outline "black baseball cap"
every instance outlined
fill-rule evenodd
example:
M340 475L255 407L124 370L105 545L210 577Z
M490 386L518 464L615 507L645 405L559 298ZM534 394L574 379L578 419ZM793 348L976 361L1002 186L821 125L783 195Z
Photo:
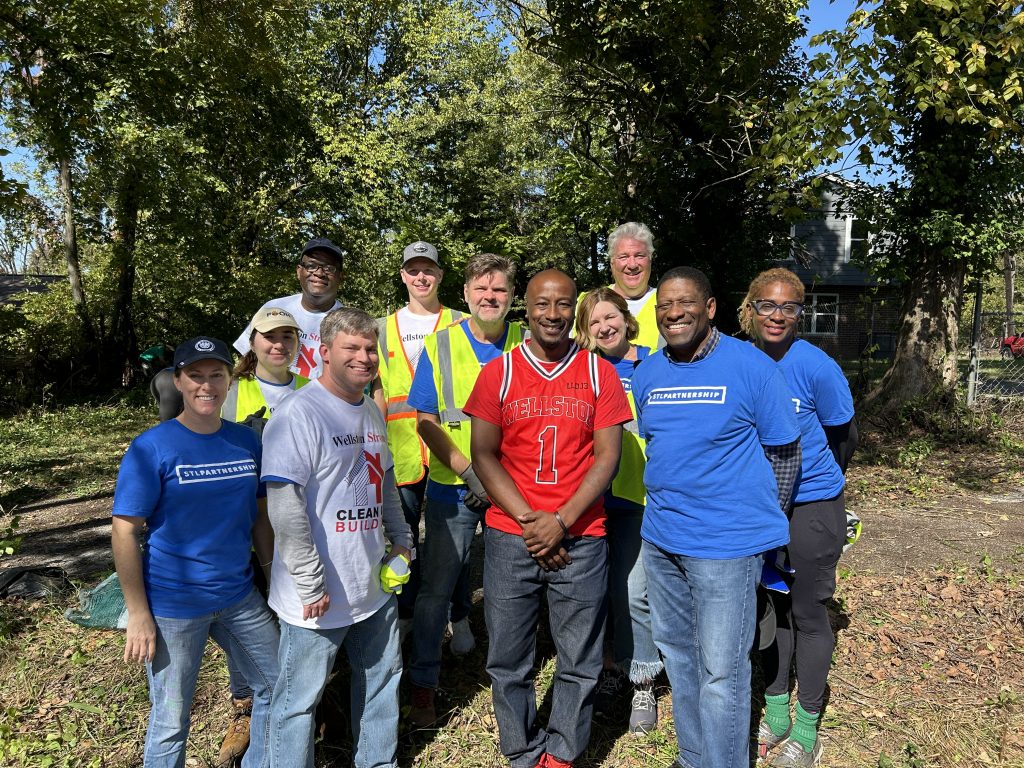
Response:
M174 353L173 368L177 370L196 362L209 359L220 361L231 367L233 364L230 352L225 342L215 338L203 336L199 336L179 344Z
M334 256L340 265L343 260L343 251L331 241L326 238L316 238L307 242L301 251L300 258L314 251L324 251Z

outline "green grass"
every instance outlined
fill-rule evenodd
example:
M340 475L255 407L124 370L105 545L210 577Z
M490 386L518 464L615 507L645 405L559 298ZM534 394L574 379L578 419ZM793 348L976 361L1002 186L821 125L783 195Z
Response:
M116 406L75 406L53 411L34 409L17 416L0 420L0 512L11 513L17 507L48 499L75 498L108 492L112 489L120 460L131 439L153 424L156 419L153 408L120 405Z

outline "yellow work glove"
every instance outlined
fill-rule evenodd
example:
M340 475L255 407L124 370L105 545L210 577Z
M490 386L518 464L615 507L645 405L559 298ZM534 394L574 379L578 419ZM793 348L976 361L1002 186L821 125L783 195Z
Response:
M380 573L380 583L383 590L387 593L401 594L403 585L407 583L411 577L410 562L404 555L397 555L382 562Z

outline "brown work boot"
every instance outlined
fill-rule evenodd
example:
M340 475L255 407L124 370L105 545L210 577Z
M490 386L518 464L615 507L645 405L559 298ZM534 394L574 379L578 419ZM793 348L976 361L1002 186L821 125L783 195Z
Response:
M411 696L412 702L409 714L409 721L412 729L421 729L429 726L436 722L437 718L435 707L435 690L412 684L411 689Z
M252 711L252 698L238 699L232 698L233 711L232 717L219 752L217 768L230 768L240 762L250 743L249 730Z

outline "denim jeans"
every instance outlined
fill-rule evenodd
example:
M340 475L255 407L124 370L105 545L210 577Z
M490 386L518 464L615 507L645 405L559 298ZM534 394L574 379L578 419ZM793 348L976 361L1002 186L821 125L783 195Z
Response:
M648 588L646 574L640 554L641 542L640 530L643 517L643 509L631 510L609 510L606 524L609 571L609 620L613 658L617 665L625 671L634 684L650 682L660 673L664 666L652 636L651 613L647 593Z
M412 661L410 669L410 680L414 685L434 689L438 686L445 628L449 619L449 605L461 582L468 583L469 557L477 526L482 523L484 510L473 511L461 503L442 502L428 497L425 516L425 535L421 550L421 585L414 612ZM451 619L455 622L469 613L457 617L454 604L451 609Z
M339 649L344 645L351 667L351 722L354 741L353 761L356 768L395 768L399 713L398 688L402 670L397 624L397 600L392 596L376 613L350 626L330 629L310 629L281 622L280 671L271 707L271 764L277 768L313 768L315 713Z
M680 763L687 768L747 768L749 761L751 686L750 655L756 620L756 588L762 564L761 555L719 560L696 558L668 553L645 541L642 550L648 582L654 640L663 656L671 686Z
M423 494L427 486L427 476L425 472L423 477L418 483L398 486L398 497L402 503L402 511L412 533L412 543L416 553L416 559L412 561L410 568L409 581L398 595L398 617L404 619L411 619L417 596L420 590L420 565L419 561L420 531L420 518L423 507Z
M485 533L484 602L489 644L487 669L492 681L492 694L501 750L513 768L533 768L545 752L563 761L574 761L583 753L589 740L596 682L602 667L602 647L606 615L607 547L604 538L579 537L564 543L574 562L561 571L545 572L531 558L522 537L488 528ZM551 711L546 729L538 724L533 672L541 598L546 593L551 633L556 649L556 668L553 685Z
M250 746L243 759L244 768L269 767L269 711L273 687L277 678L279 634L276 620L259 593L254 588L247 597L225 609L198 617L185 619L155 616L157 639L154 659L147 664L151 710L144 752L144 765L148 768L181 768L185 763L191 704L207 639L211 637L226 651L253 690L253 707L250 728Z

